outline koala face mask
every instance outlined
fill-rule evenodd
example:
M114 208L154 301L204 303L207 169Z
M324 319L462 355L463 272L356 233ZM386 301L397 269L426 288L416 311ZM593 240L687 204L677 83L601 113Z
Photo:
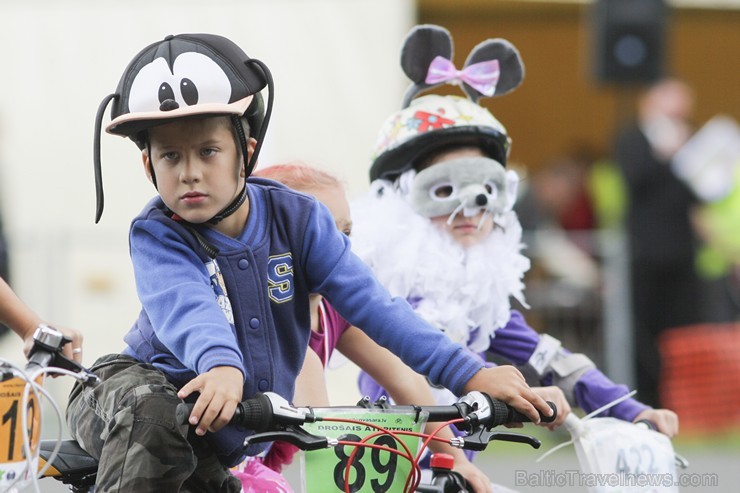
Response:
M496 221L497 216L511 210L515 202L519 179L514 171L507 170L498 162L492 159L483 157L467 157L438 163L417 173L410 186L409 195L410 204L416 213L428 218L449 215L448 223L452 222L457 214L462 213L466 217L471 217L480 212L484 212L480 225L488 214Z

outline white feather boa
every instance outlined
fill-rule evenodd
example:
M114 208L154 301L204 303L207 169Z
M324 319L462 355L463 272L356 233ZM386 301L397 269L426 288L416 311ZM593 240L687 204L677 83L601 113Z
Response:
M392 295L411 300L420 299L416 312L428 322L446 332L451 339L479 352L487 349L496 329L504 326L510 318L510 297L515 297L525 308L523 275L530 267L530 260L522 254L521 227L515 213L511 210L496 219L503 228L496 227L485 242L465 250L449 236L436 228L429 219L416 214L402 197L388 184L376 181L368 194L352 202L353 229L352 238L353 251L369 265L378 279Z

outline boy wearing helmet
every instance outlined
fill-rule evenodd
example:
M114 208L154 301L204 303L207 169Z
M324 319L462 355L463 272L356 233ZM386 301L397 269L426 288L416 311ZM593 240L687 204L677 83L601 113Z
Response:
M331 214L318 201L268 180L250 177L268 123L274 91L269 70L226 38L205 34L170 36L145 48L129 64L115 94L106 98L98 113L98 130L107 104L114 101L108 132L131 138L141 148L145 172L159 193L130 224L130 249L142 311L126 337L124 352L101 357L92 368L104 381L95 388L73 388L67 415L70 432L89 453L100 460L95 491L241 491L241 484L225 469L262 450L258 444L244 450L243 441L251 432L228 424L238 401L269 390L290 400L310 336L309 292L324 294L342 316L401 357L409 366L457 392L477 389L505 400L538 421L537 410L551 416L550 407L529 389L518 370L492 371L413 314L405 301L392 299L350 249L348 240L336 230ZM195 430L174 422L176 406L184 399L196 403L189 419ZM99 220L103 203L99 151L95 156ZM259 92L267 85L270 95L264 115ZM410 337L400 337L386 327L405 326Z
M628 388L611 382L585 355L572 353L562 348L559 340L529 328L520 312L511 308L510 296L525 305L522 278L530 263L521 253L521 228L513 208L518 180L514 172L505 168L510 141L502 124L476 102L483 96L503 95L517 87L523 78L523 67L516 48L503 39L488 40L475 47L461 71L451 66L452 42L447 30L429 25L414 28L405 41L400 62L413 83L405 97L403 109L391 116L381 128L371 171L371 193L353 205L353 248L394 296L406 297L419 315L482 358L487 350L512 362L547 388L538 391L559 403L557 393L588 413L628 394ZM603 414L630 421L648 419L669 437L678 432L678 418L672 411L653 409L629 397L610 408ZM413 99L419 92L445 82L460 84L469 97L427 95ZM367 374L360 375L361 391L375 399L384 392ZM438 396L441 402L453 398L443 388ZM568 411L559 413L560 423Z

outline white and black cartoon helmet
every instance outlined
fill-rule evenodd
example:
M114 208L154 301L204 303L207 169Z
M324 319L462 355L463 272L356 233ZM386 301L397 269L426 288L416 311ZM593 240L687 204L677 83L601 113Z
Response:
M371 182L380 178L393 181L425 156L449 145L476 145L487 155L505 167L510 148L510 140L504 126L485 108L477 103L481 98L501 96L515 90L524 78L524 67L517 49L508 41L500 38L484 40L471 51L461 71L452 64L453 44L450 33L444 28L434 25L420 25L412 29L404 41L401 54L401 66L412 83L405 93L401 109L390 116L382 126L373 152L370 176ZM430 95L415 98L418 94L443 84L460 85L466 97Z
M94 158L97 200L96 223L101 218L104 204L100 151L100 137L104 112L110 103L111 109L111 121L105 129L108 133L129 137L142 149L148 145L147 129L175 119L199 115L229 115L241 148L247 177L253 170L270 118L274 93L271 73L264 63L248 56L232 41L221 36L210 34L181 34L167 36L164 40L153 43L137 54L124 71L115 93L108 96L101 103L96 118ZM209 222L216 223L236 210L246 198L246 184L240 196ZM252 156L248 161L247 140L241 121L242 117L248 120L250 134L258 141ZM266 109L260 92L268 87L268 101Z

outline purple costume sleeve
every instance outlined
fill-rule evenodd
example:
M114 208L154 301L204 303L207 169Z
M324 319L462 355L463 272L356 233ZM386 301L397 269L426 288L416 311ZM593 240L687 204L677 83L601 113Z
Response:
M518 366L526 364L533 353L539 341L539 334L527 324L522 314L516 310L512 310L510 319L505 326L496 330L494 336L491 341L490 351L505 358Z
M490 352L502 356L518 366L526 364L533 353L539 341L539 334L527 324L522 314L516 310L512 310L510 319L506 326L496 331L495 336L491 341ZM575 385L574 392L577 405L588 413L628 393L628 386L615 384L598 369L594 368L584 373ZM604 412L600 416L608 416L631 421L641 412L649 407L634 399L630 398ZM543 385L552 385L552 374L547 374L539 381Z
M614 400L627 394L629 390L627 386L615 384L598 369L594 368L583 374L576 384L574 391L577 403L584 411L588 413ZM632 398L629 398L598 415L604 417L612 417L632 422L638 414L650 407Z

